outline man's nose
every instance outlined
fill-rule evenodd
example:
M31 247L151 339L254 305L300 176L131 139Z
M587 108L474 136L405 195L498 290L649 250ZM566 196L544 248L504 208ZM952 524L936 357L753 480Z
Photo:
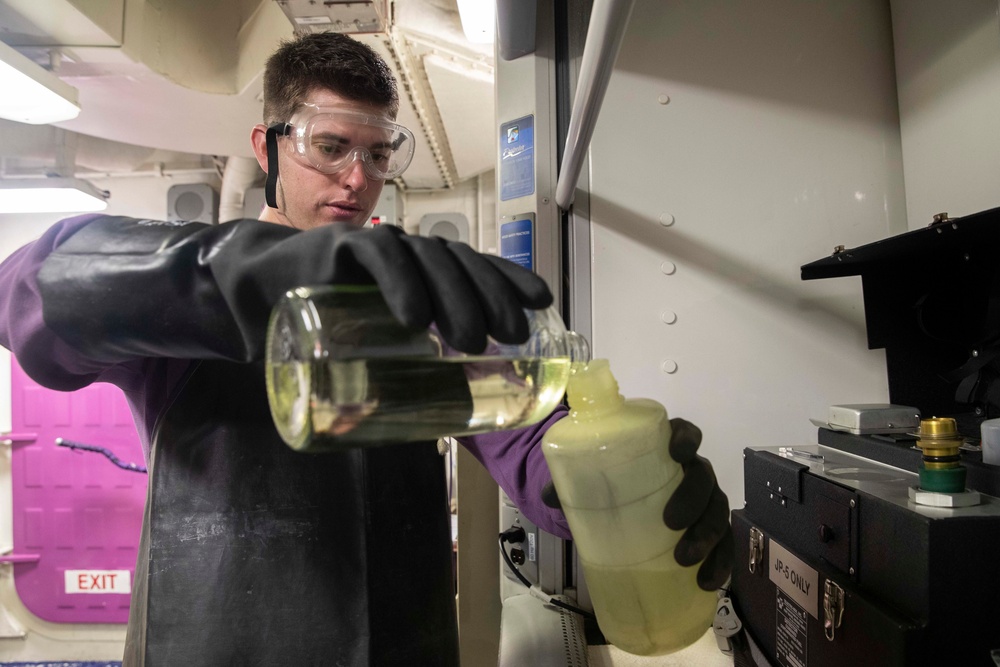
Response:
M368 188L368 179L365 171L363 158L355 153L351 162L344 168L343 175L345 184L358 193Z

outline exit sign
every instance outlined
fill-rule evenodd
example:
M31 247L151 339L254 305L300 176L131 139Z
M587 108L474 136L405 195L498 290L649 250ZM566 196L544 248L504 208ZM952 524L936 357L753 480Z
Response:
M65 592L69 594L79 593L88 594L105 594L114 593L127 594L131 593L129 570L65 570Z

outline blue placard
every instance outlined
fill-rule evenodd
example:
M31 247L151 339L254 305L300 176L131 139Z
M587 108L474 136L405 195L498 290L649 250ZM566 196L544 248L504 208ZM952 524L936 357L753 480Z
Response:
M534 271L533 219L525 218L502 224L500 230L500 256L528 269Z
M500 151L500 199L504 201L532 194L535 190L533 124L533 116L530 115L501 125L499 141Z

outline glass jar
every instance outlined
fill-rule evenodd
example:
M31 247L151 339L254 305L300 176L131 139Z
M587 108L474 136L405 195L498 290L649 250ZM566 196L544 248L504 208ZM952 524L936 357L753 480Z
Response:
M273 309L267 332L266 359L267 392L272 416L281 438L295 450L317 452L507 430L529 425L546 417L563 398L572 360L584 360L590 355L586 340L566 329L555 308L527 312L531 337L523 345L504 345L491 340L481 355L468 355L450 349L434 328L420 329L404 326L392 314L375 286L322 286L297 288L287 293Z

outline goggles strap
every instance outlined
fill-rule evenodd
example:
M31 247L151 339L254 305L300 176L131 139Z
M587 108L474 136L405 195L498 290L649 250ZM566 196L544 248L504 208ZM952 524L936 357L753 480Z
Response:
M290 132L292 126L287 123L279 122L268 126L266 133L266 142L268 169L265 184L265 198L267 206L277 209L276 194L276 189L278 174L278 159L277 136L287 136Z

